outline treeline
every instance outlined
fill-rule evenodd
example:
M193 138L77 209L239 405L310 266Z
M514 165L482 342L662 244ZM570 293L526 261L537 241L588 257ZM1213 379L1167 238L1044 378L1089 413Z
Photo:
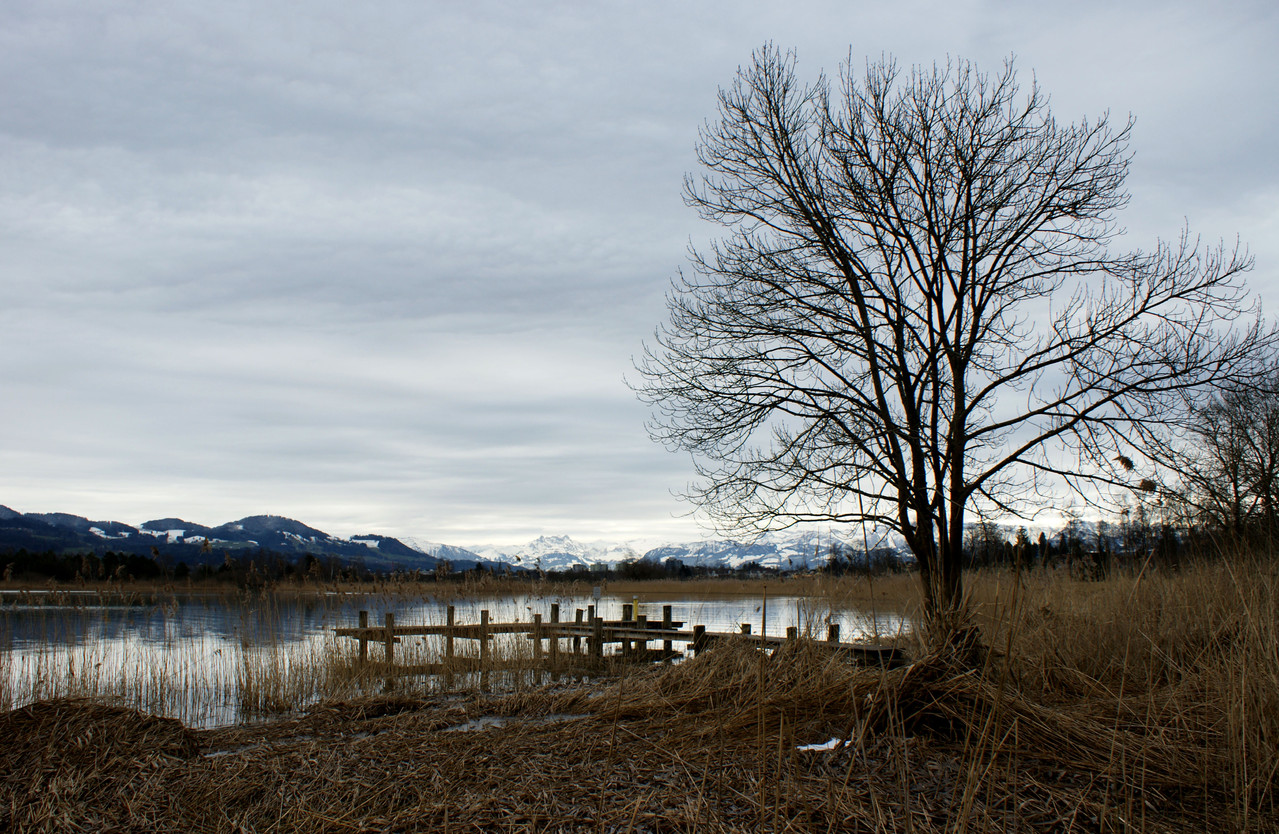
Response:
M353 581L374 581L378 575L357 564L345 563L336 556L318 556L314 554L285 554L264 549L233 554L227 552L220 563L189 565L185 561L163 556L149 556L124 552L85 553L44 551L36 552L19 549L0 554L4 580L21 582L50 581L69 583L187 580L249 586L284 580Z
M31 552L21 549L0 555L4 581L80 583L147 581L187 581L253 587L282 582L355 583L390 581L401 583L465 582L496 575L517 580L581 581L767 577L780 575L780 571L751 561L737 568L687 565L679 559L669 558L660 562L640 559L627 560L609 568L579 566L562 570L543 571L523 570L508 566L492 568L481 565L465 570L457 570L445 559L431 570L413 569L372 570L361 564L343 560L335 555L285 554L265 549L224 553L221 562L194 565L162 555L150 557L131 553L79 553Z
M703 578L755 578L781 575L782 571L774 567L765 566L756 561L750 561L735 568L726 566L690 565L679 559L673 557L662 560L638 558L624 560L612 566L600 565L589 567L582 565L558 570L533 573L529 575L560 581L621 580L634 581L696 579Z
M832 542L827 551L827 559L822 569L825 573L833 575L878 575L901 572L907 568L907 564L896 550L884 547L858 548L839 542Z
M1279 543L1279 368L1278 364L1267 386L1247 388L1224 388L1192 410L1181 431L1166 436L1145 438L1144 448L1152 468L1147 472L1138 471L1135 462L1122 454L1116 458L1118 468L1130 476L1133 499L1114 517L1088 525L1076 518L1054 535L1039 534L1033 541L1023 526L1010 538L1002 527L986 521L972 525L964 535L964 563L972 567L1064 568L1080 578L1102 578L1116 568L1148 565L1175 570L1189 559L1212 559L1230 553L1275 554Z
M508 566L457 570L446 560L431 569L374 571L362 564L333 555L283 553L263 548L250 551L223 552L222 560L193 565L157 551L153 556L124 552L95 553L15 550L0 554L4 581L79 583L146 581L185 581L253 587L282 582L367 583L386 580L405 583L460 582L496 575L513 579L573 582L672 580L708 578L768 578L790 573L752 560L738 567L690 565L677 558L625 560L612 566L577 566L559 570L523 570ZM1121 512L1116 520L1088 524L1075 519L1053 535L1042 533L1032 539L1024 526L1009 535L1006 528L986 521L972 525L965 536L964 555L966 568L1064 569L1080 579L1102 579L1117 567L1147 565L1176 570L1186 559L1211 557L1228 549L1225 545L1245 542L1254 550L1259 543L1269 546L1270 526L1256 525L1230 530L1176 516L1174 503L1158 500ZM824 563L815 569L830 575L878 575L903 572L912 566L896 550L883 546L865 549L834 541L828 548Z
M1269 383L1265 388L1228 388L1222 390L1195 411L1182 443L1169 442L1157 451L1163 467L1176 477L1150 479L1147 483L1174 523L1180 523L1214 545L1229 548L1239 546L1271 552L1279 535L1279 361Z
M21 549L0 556L4 581L53 580L67 582L82 579L86 581L102 581L130 579L165 579L165 569L154 559L136 554L109 552L102 554L58 554L52 551L34 552Z
M1048 569L1066 569L1079 579L1102 579L1116 567L1149 564L1159 567L1175 569L1193 554L1202 555L1206 552L1196 531L1176 528L1170 524L1134 524L1100 521L1091 526L1074 520L1052 536L1042 532L1033 541L1025 527L1019 527L1011 539L996 525L986 522L977 523L966 533L964 545L965 567L1007 567L1025 570Z

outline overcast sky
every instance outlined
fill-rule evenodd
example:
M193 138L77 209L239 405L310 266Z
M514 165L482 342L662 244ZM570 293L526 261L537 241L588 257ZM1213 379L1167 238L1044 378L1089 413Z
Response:
M1258 258L1250 282L1273 314L1279 302L1279 17L1274 3L722 2L112 2L6 0L0 11L0 503L21 511L59 511L132 523L173 515L211 525L259 512L291 516L338 535L372 532L460 544L524 542L544 532L588 539L691 539L702 533L672 494L691 478L689 463L648 441L644 408L622 381L643 341L664 318L664 293L690 242L709 234L681 200L682 176L694 171L697 128L714 113L716 93L766 40L797 51L802 78L891 52L905 65L962 56L992 69L1013 52L1026 81L1034 72L1060 120L1134 114L1132 204L1122 218L1135 245L1176 234L1184 222L1211 239L1240 235Z

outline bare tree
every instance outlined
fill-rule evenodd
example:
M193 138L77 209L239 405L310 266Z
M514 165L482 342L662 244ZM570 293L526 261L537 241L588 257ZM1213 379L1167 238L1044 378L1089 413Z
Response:
M724 528L763 530L809 521L876 523L900 532L919 561L929 622L945 631L962 622L962 545L966 510L1021 511L1054 479L1084 489L1093 481L1126 483L1137 440L1198 391L1231 376L1249 378L1255 349L1276 337L1251 312L1240 276L1252 263L1240 248L1204 247L1188 233L1148 250L1112 254L1116 212L1124 206L1130 123L1112 129L1108 118L1060 125L1039 88L1020 89L1012 62L988 76L966 61L902 73L890 59L869 66L861 81L846 66L834 85L824 76L808 87L797 83L793 58L770 47L758 52L719 98L719 115L700 132L701 177L686 180L686 201L727 234L705 250L691 252L691 274L679 275L668 298L669 318L640 359L637 392L655 408L649 432L671 448L691 452L700 477L687 494Z
M1178 473L1176 497L1185 502L1190 522L1235 544L1250 541L1272 543L1279 532L1279 373L1263 388L1227 387L1190 412L1183 444L1169 446L1167 465Z
M1011 553L1009 543L996 523L987 519L980 519L974 524L970 524L965 534L964 548L967 564L972 565L991 566L1003 563Z

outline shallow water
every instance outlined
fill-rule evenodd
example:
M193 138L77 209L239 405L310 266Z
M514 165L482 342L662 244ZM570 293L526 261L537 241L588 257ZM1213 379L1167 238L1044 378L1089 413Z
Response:
M47 697L100 696L156 714L179 718L190 726L218 726L261 717L261 709L301 708L322 698L350 695L351 681L336 674L334 660L353 656L356 641L334 636L335 627L356 625L359 610L370 612L370 625L380 625L386 612L394 613L396 625L444 624L448 605L454 605L457 624L479 622L481 609L489 610L491 622L529 621L539 612L549 622L552 603L559 603L561 620L572 621L576 609L598 603L598 613L607 619L620 619L624 603L639 602L639 613L660 621L663 605L672 605L672 617L687 629L699 624L714 632L736 632L742 623L751 623L754 634L782 635L789 626L823 638L829 623L839 623L841 641L873 641L899 633L905 623L894 614L830 608L801 596L697 598L674 595L565 595L529 594L440 599L427 595L340 594L256 595L177 594L100 602L97 595L6 593L0 595L0 709L7 710ZM396 650L399 663L427 662L438 658L443 638L405 637ZM529 650L527 639L508 634L494 640L494 652L516 655ZM406 682L406 688L439 686L439 681ZM371 648L373 658L380 659L380 647Z

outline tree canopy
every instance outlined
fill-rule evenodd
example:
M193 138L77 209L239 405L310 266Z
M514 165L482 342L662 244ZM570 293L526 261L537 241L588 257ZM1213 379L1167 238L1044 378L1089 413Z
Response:
M676 277L668 297L669 318L639 361L638 395L654 408L649 433L670 448L691 453L699 475L687 495L726 528L764 530L809 521L873 523L900 532L919 561L929 615L946 622L961 610L964 519L969 511L1022 513L1064 483L1082 491L1098 484L1137 486L1143 442L1204 392L1230 379L1247 384L1261 372L1256 356L1275 340L1240 280L1253 262L1241 246L1205 246L1188 231L1144 249L1111 251L1120 234L1116 214L1125 207L1132 121L1057 122L1037 84L1021 86L1012 60L990 75L965 60L902 71L890 58L805 85L796 80L795 57L768 46L719 95L718 115L701 130L698 152L703 172L685 182L686 202L726 233L707 248L690 252L691 270Z

